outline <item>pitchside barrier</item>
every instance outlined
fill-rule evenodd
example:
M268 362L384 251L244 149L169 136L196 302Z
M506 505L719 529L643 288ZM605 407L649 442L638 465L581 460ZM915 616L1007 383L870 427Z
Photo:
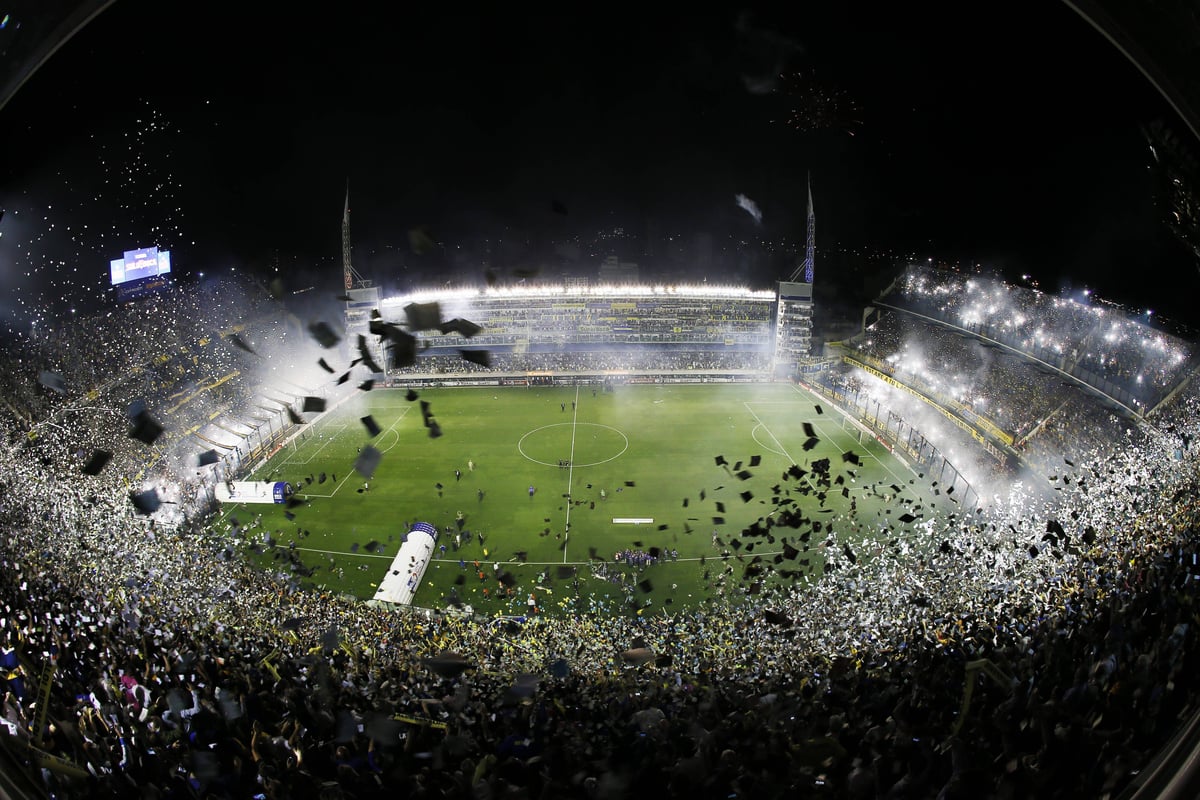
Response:
M816 392L842 407L838 408L839 412L851 414L876 431L876 437L886 440L893 455L903 454L913 461L908 466L911 471L924 473L928 479L958 490L964 508L974 508L980 505L980 497L978 493L952 463L918 431L890 410L885 411L876 400L866 401L856 390L852 394L822 383L800 384L806 388Z
M285 504L294 491L290 483L279 481L224 481L216 484L214 492L216 498L220 503L249 504Z

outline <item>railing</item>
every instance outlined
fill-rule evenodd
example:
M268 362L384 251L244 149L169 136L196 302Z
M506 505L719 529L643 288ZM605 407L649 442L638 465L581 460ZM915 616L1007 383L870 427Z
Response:
M979 507L980 495L952 463L918 431L892 411L884 409L877 401L864 397L858 392L829 384L826 380L804 385L838 404L849 413L872 429L873 434L888 447L897 449L931 480L939 481L948 495L953 496L957 491L964 508Z

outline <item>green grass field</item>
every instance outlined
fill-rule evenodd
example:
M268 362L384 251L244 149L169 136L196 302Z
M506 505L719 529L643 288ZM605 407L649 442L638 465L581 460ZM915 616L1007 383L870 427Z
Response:
M460 510L472 540L455 553L449 534L441 536L448 552L431 564L413 604L444 608L452 593L482 614L523 613L532 590L542 613L580 613L599 608L625 609L631 594L639 604L676 609L693 605L721 589L719 575L732 567L725 591L741 593L743 569L755 555L771 561L783 542L746 538L739 550L729 546L743 528L774 510L772 486L788 488L809 517L826 520L826 530L812 536L802 558L782 565L819 574L829 525L836 543L878 537L884 515L904 513L865 488L873 483L904 486L904 496L918 498L927 488L871 438L861 437L832 410L817 414L815 397L789 384L622 386L610 393L585 387L428 389L422 392L445 435L430 440L417 402L407 402L401 389L358 394L308 426L303 437L281 450L252 478L292 480L309 502L287 521L283 506L227 506L223 511L247 522L262 513L262 524L285 549L293 542L305 566L318 568L310 580L315 585L369 599L391 563L410 521L424 520L452 534ZM781 474L794 462L804 467L818 458L830 458L833 476L854 469L848 498L834 485L822 509L813 494L802 496ZM627 548L648 552L652 546L679 554L641 570L612 562L615 551ZM383 459L366 492L363 478L351 470L359 447L370 443L383 453ZM495 598L502 586L490 578L496 561L516 579L511 597ZM359 418L371 414L383 431L372 439ZM805 422L812 424L820 442L806 453ZM754 476L740 480L732 468L741 460ZM859 454L861 466L842 463L843 450ZM269 550L258 558L278 568L277 553ZM858 527L847 515L852 499L856 501ZM621 517L654 520L643 524L613 522ZM362 546L374 539L383 548L369 553ZM716 455L724 455L730 467L715 465ZM325 483L304 479L327 473ZM651 591L633 585L648 578ZM760 466L748 467L754 455L761 456ZM476 559L488 580L480 582ZM598 564L608 577L593 574ZM725 546L714 544L714 530Z

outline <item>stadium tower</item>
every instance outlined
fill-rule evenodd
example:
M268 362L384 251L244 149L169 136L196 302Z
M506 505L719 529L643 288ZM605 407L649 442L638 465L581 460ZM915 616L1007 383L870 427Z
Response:
M815 220L810 176L807 187L806 247L804 259L787 279L778 283L778 297L775 327L775 344L773 356L773 373L776 378L788 378L797 374L801 362L810 357L813 316L813 290L815 251Z
M815 252L815 219L811 187L811 176L809 174L807 184L807 225L805 259L803 265L804 282L810 285L813 283Z
M374 337L369 334L370 312L379 307L379 288L372 286L372 281L363 279L352 266L351 255L349 193L349 182L347 182L342 223L342 263L346 305L344 310L346 335L346 346L352 357L357 353L357 341L359 335L363 335L371 349L377 363L384 364L381 348L373 342Z
M349 202L349 186L347 180L342 225L342 258L344 278L344 290L350 290L354 288L355 273L351 261Z

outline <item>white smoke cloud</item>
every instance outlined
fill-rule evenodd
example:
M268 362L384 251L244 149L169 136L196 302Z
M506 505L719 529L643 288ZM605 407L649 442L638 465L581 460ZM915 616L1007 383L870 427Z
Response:
M762 213L756 202L743 194L737 194L735 198L736 204L743 209L753 217L758 225L762 225Z

